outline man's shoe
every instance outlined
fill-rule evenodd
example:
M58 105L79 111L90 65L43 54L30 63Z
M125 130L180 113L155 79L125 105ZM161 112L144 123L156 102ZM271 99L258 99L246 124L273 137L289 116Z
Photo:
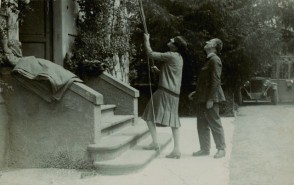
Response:
M206 156L210 154L210 151L206 150L200 150L196 152L193 152L192 156L197 157L202 156Z
M215 159L225 157L226 153L225 150L218 150L216 154L215 153L214 158L217 158Z

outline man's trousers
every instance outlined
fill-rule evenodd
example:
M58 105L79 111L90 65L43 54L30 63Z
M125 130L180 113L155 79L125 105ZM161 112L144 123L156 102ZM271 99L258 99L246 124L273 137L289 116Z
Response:
M210 130L211 130L216 147L218 150L225 149L225 143L224 132L219 114L219 105L218 103L214 103L213 107L211 109L207 109L205 103L201 103L197 104L197 111L196 109L197 115L197 127L200 145L201 150L204 150L209 151L210 149Z

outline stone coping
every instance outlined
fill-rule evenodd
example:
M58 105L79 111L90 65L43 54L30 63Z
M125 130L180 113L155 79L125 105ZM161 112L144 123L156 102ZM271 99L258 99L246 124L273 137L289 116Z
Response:
M100 78L111 84L117 88L123 91L129 95L133 97L138 98L139 96L139 91L131 86L125 83L120 81L109 74L105 72L100 75Z
M86 85L82 83L78 82L73 82L73 84L68 88L71 90L76 93L80 95L89 101L95 104L96 105L102 105L103 103L103 95L94 90Z
M103 95L99 93L93 89L84 84L80 82L73 82L71 86L68 88L72 91L86 99L96 105L102 105L103 103ZM9 75L11 75L12 68L8 67L6 67L1 69L0 74L4 76Z

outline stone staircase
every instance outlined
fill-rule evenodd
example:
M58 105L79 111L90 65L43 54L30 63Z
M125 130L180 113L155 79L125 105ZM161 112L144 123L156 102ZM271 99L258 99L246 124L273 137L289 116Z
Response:
M76 168L84 165L88 165L89 160L89 156L97 170L102 174L114 175L125 174L137 171L142 168L159 154L155 151L146 151L141 148L148 144L151 140L146 123L138 118L138 103L139 91L107 74L103 74L96 78L90 79L84 83L74 82L68 89L61 100L57 102L48 102L27 88L11 75L11 69L9 68L5 71L1 70L1 76L5 81L13 86L13 91L11 93L2 94L5 98L6 107L9 117L9 128L3 130L4 134L8 134L9 145L0 146L0 150L5 152L5 162L9 161L8 166L12 168ZM163 149L171 139L171 134L158 134L159 140Z
M108 175L119 175L131 173L135 172L141 169L147 165L152 159L156 157L160 152L151 150L153 151L144 150L142 147L150 143L151 141L151 137L149 133L147 125L144 121L140 119L136 122L133 115L116 115L114 114L116 107L115 105L101 105L101 115L102 119L101 130L101 138L98 143L92 144L88 146L88 150L90 154L91 159L94 161L94 165L98 172L98 173ZM158 138L162 150L171 140L171 135L169 134L158 133Z

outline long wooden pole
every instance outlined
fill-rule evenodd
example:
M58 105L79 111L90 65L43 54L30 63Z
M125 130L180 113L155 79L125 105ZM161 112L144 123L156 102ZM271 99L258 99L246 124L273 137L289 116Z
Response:
M151 81L151 77L150 64L150 60L148 56L147 55L148 67L148 74L149 84L149 88L151 96L150 100L151 100L152 109L153 113L153 121L155 124L155 115L154 110L153 95ZM138 0L139 2L139 6L141 7L139 7L141 18L141 19L144 29L145 34L148 34L148 32L145 16L143 6L142 0ZM154 62L155 61L151 60L151 65L154 66Z
M147 23L146 25L146 20L144 12L142 0L139 0L139 4L140 8L139 7L140 11L141 19L144 29L144 33L148 34ZM151 61L151 65L153 66L154 65L154 61L152 59Z

